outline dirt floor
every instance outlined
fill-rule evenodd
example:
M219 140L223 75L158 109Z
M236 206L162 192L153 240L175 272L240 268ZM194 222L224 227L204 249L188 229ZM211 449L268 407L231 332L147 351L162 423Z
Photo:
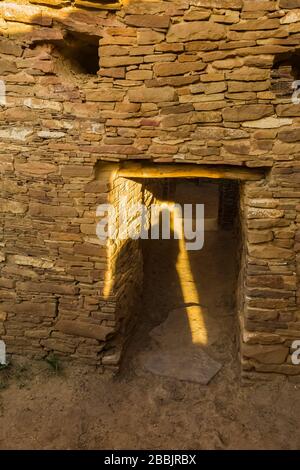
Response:
M114 377L102 375L90 368L44 362L14 361L10 367L0 371L0 449L300 449L300 382L289 382L277 376L262 375L259 382L240 382L236 338L237 324L233 294L236 283L236 265L234 253L237 242L234 232L209 230L206 234L204 249L199 252L189 252L188 259L180 257L178 241L148 241L144 243L145 263L144 295L141 304L140 320L129 344L120 373ZM203 348L210 357L221 364L221 369L207 385L155 375L145 369L143 359L146 352L155 351L157 345L151 336L153 328L165 321L172 310L192 305L200 305L203 313L202 338L205 331L205 341L196 347ZM178 331L178 338L184 337L194 341L191 326L187 320L186 325ZM208 209L207 216L213 218ZM57 372L53 366L60 366Z

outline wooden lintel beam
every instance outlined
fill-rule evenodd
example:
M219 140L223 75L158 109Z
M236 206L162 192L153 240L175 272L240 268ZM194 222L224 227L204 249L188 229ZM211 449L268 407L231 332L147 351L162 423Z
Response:
M264 170L258 169L251 169L243 167L231 166L227 166L192 164L180 164L173 163L169 164L141 164L133 162L123 162L118 171L118 176L132 178L201 178L224 179L245 180L256 181L264 178L265 174Z

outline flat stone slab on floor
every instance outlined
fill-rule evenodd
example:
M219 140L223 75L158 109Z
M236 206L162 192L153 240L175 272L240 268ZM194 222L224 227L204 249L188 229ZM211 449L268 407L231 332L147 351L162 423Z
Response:
M196 382L204 385L208 384L221 368L221 364L210 357L205 351L205 330L204 325L199 324L198 329L194 327L194 332L199 343L193 342L193 333L190 329L196 321L195 318L201 310L200 306L189 307L172 310L165 321L153 329L150 334L153 342L149 350L140 355L143 368L157 375L170 377L185 381ZM202 336L198 335L202 330ZM204 338L201 345L201 338Z

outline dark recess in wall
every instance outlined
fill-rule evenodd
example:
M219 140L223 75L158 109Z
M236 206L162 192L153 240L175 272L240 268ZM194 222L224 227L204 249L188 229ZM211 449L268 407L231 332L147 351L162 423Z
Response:
M99 37L78 33L68 33L63 43L57 47L57 50L74 73L79 73L83 74L96 75L99 70Z
M293 86L293 82L300 79L300 51L295 52L275 55L273 66L271 73L271 90L279 97L287 96L291 96L294 90Z

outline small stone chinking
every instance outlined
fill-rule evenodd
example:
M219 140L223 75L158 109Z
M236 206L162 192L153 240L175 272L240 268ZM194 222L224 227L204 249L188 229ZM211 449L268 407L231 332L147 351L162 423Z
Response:
M94 0L24 0L17 3L0 1L0 68L1 90L0 123L1 221L0 262L0 333L9 353L41 358L52 352L64 358L114 370L118 367L123 342L141 283L141 258L137 242L124 243L122 247L100 245L96 235L96 207L115 198L124 191L136 202L140 197L138 186L114 175L112 167L122 160L150 160L155 163L190 163L266 168L266 177L259 181L248 181L241 184L240 205L243 234L243 248L238 293L238 316L240 335L240 360L243 373L300 374L300 366L291 363L292 342L300 337L300 106L293 86L299 75L300 25L300 0L192 0L103 2ZM108 164L99 171L97 165L99 160Z

